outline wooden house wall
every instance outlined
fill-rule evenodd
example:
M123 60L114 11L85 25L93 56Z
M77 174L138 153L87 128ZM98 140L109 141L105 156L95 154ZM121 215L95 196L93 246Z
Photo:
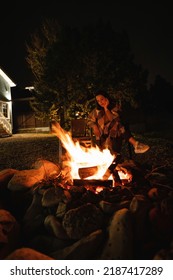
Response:
M14 100L13 103L13 133L22 132L49 131L49 121L47 121L41 120L35 117L35 113L30 105L30 103L28 99L24 100L19 100Z

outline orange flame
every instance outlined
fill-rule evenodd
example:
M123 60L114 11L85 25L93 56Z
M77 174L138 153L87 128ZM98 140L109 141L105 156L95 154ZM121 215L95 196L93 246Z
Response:
M88 179L102 179L103 176L105 172L112 162L114 157L110 152L109 149L105 149L101 151L98 146L94 147L86 148L81 146L79 142L80 141L74 142L71 136L67 131L63 130L61 126L57 123L52 125L53 132L60 140L63 146L66 150L68 153L70 157L70 159L68 163L70 168L71 176L74 179L80 179L78 172L79 168L97 166L98 168L97 172L92 176L85 178Z

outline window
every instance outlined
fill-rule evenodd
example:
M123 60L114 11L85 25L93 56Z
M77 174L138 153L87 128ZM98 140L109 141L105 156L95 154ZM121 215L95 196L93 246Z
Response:
M6 103L2 103L2 112L5 117L8 118L8 104Z

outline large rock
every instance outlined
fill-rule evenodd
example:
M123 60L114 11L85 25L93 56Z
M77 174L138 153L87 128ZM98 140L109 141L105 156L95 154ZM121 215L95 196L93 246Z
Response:
M5 260L53 260L53 258L49 257L49 256L35 250L30 248L25 247L23 248L17 249L6 257Z
M50 178L54 178L60 175L61 170L60 166L46 160L39 160L41 161L36 162L34 166L35 169L25 170L17 171L11 179L8 184L8 189L10 189L12 191L19 191L34 187L36 185L41 181L45 179L47 180Z
M133 234L132 219L130 211L126 208L124 208L115 212L111 221L110 225L108 229L108 239L106 243L103 251L101 255L101 259L110 260L128 260L133 259Z
M70 210L66 212L63 219L62 224L69 238L74 239L79 239L97 230L102 228L104 223L104 217L102 211L97 207L93 204L89 203L83 205L76 208Z
M45 227L50 234L58 238L59 239L65 240L63 239L69 239L62 225L54 215L48 215L45 219L44 223Z
M8 255L11 252L19 245L20 235L20 226L13 215L8 211L3 209L0 209L0 259L2 259Z
M45 211L44 206L43 208L41 203L42 199L42 191L38 190L40 189L35 189L35 190L33 193L33 197L32 201L30 205L26 211L24 216L23 219L23 231L25 236L29 237L33 237L34 234L39 232L40 231L41 231L44 226L44 222L45 218L47 215L47 211Z
M44 192L42 200L42 206L45 207L53 207L58 205L60 201L61 202L65 202L66 203L71 200L71 196L68 190L63 189L61 186L56 186L51 188L51 187Z
M9 168L7 169L3 169L5 170L0 171L0 190L6 188L8 184L9 180L10 181L14 174L18 172L18 170Z
M17 171L17 170L9 168L10 169L5 169L1 171L0 172L0 208L5 209L10 209L11 204L11 200L10 191L7 187L9 182L13 176Z
M32 238L34 239L29 240L29 242L27 244L28 247L33 249L49 256L54 257L50 255L51 253L62 249L72 244L71 240L65 240L59 239L50 234L42 234L42 233L39 235L37 235Z
M77 241L73 244L71 246L67 246L67 247L61 250L59 250L51 254L52 257L56 259L67 260L82 260L93 259L97 258L104 243L105 239L105 238L104 234L102 230L98 230L94 232L93 232L88 235Z

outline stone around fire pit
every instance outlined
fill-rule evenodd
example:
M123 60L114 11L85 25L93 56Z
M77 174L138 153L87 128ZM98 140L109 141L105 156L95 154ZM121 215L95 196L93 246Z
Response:
M4 259L6 260L52 260L54 259L47 255L46 255L31 248L24 247L22 248L17 249L10 254Z
M22 170L15 172L13 177L11 179L8 184L8 189L12 191L14 191L25 190L33 187L39 183L41 181L50 178L58 177L61 171L61 170L60 166L46 160L39 160L33 165L33 169L27 170Z
M64 216L62 224L67 233L68 237L72 239L79 239L97 230L102 228L104 221L103 214L101 210L93 204L89 203L83 205L68 211L66 213Z

